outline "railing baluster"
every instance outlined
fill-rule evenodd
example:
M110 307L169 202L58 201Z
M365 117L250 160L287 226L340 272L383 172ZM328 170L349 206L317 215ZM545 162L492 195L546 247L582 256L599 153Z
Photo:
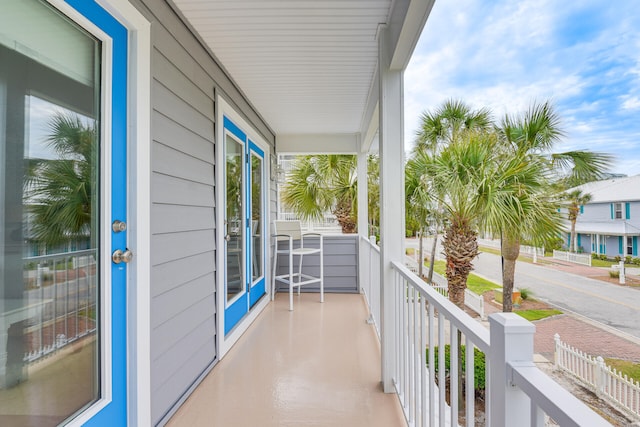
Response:
M414 317L415 288L407 284L408 292L409 297L407 303L408 308L407 313L407 336L408 340L407 355L407 368L408 378L407 378L409 410L409 423L412 424L415 422L415 402L414 385L415 381L414 364L414 356L415 322L413 321Z
M450 321L450 360L449 383L450 419L452 425L456 425L458 417L458 386L460 378L459 377L459 365L458 342L457 329L454 324Z
M421 411L421 427L426 427L428 424L427 397L427 356L426 358L427 338L426 311L426 304L425 306L426 298L421 294L420 305L420 328L421 332L420 359L421 385L420 403Z
M435 349L435 323L434 306L430 303L428 306L428 319L429 323L428 328L429 328L428 333L429 349L428 353L429 369L428 375L429 381L429 427L435 427Z
M532 400L531 403L531 427L544 427L545 423L545 414L537 404Z
M474 427L475 423L475 368L474 345L468 336L465 336L465 393L466 415L466 427Z
M438 385L439 405L438 414L440 427L445 427L445 405L446 401L445 396L446 385L445 380L445 340L444 325L445 321L443 312L439 311L438 314Z

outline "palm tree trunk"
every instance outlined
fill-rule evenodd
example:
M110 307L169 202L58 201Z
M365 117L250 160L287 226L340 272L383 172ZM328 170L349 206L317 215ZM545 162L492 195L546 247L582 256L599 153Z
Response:
M436 231L434 235L433 240L432 247L430 255L430 265L428 275L428 283L432 283L435 263L436 252L437 248L438 232Z
M502 256L504 260L502 276L503 288L503 312L510 312L513 310L512 297L514 286L514 281L516 261L519 255L520 245L519 238L504 237L502 243Z
M577 221L573 220L571 222L570 243L569 252L573 252L572 253L576 252L576 229L575 231L576 222Z
M454 218L445 233L443 244L446 257L446 273L448 284L449 299L460 308L464 310L464 292L466 288L468 275L473 268L472 262L478 253L477 234L465 219Z

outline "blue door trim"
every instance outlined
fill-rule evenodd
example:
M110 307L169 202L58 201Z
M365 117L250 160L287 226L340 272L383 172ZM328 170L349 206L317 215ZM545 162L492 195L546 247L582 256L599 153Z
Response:
M106 146L112 148L112 194L106 196L112 198L112 218L126 221L127 203L127 171L126 160L127 130L127 92L128 30L93 0L66 0L66 2L112 38L113 45L112 62L112 108L110 112L112 123L112 141L104 141ZM127 425L127 351L126 340L127 336L126 313L126 264L112 264L112 285L103 287L111 290L112 316L111 334L112 338L112 401L84 425L90 426ZM111 248L125 248L127 240L126 232L111 234ZM101 381L109 380L102 377Z
M224 334L228 334L262 296L266 294L266 283L264 275L255 283L253 283L252 274L252 264L251 243L252 233L250 220L251 216L251 205L250 201L251 193L251 164L250 159L252 151L259 155L263 160L263 168L264 166L264 151L253 142L244 131L229 118L225 115L223 118L223 125L225 130L229 132L243 144L245 159L244 177L245 179L245 249L245 284L244 282L245 292L241 296L230 305L225 307L224 319Z

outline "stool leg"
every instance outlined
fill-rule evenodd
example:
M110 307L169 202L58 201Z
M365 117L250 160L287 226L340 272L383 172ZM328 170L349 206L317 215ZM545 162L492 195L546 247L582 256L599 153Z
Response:
M323 241L321 236L320 243L320 248L321 250L319 254L320 260L320 293L321 297L320 298L320 302L323 303L324 301L324 282L323 261Z
M289 310L293 312L293 256L291 246L290 244L289 257Z
M278 243L276 238L275 247L273 258L273 271L271 283L271 301L273 301L275 297L276 272L277 269Z
M299 281L297 282L301 282L302 280L302 271L303 255L299 255L299 268L298 273ZM301 287L300 284L297 288L298 293L298 297L300 295L300 291Z

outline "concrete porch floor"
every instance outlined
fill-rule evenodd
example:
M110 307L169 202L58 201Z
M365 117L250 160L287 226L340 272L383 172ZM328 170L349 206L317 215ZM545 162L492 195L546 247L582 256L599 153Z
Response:
M378 426L390 427L407 425L396 394L383 394L380 382L380 348L373 326L365 323L368 316L363 296L355 294L325 294L325 302L321 305L318 294L308 293L294 297L294 312L288 311L288 294L280 293L223 359L204 380L167 424L172 427L187 426Z

